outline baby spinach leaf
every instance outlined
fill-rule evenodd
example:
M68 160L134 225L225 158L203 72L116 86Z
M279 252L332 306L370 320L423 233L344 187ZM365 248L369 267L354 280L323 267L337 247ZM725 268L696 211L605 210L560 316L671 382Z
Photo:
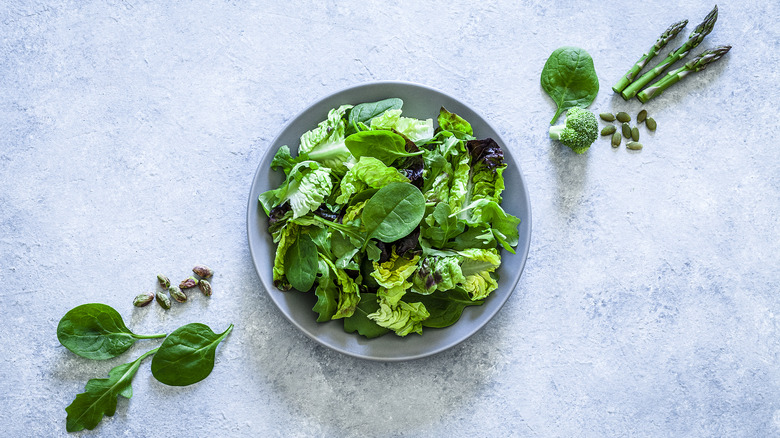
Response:
M448 240L462 233L465 227L463 222L459 221L456 217L451 216L451 212L450 205L445 202L440 202L434 208L430 216L426 218L426 222L430 226L424 229L423 237L428 238L435 247L442 248Z
M380 326L375 322L366 316L379 310L379 304L377 300L376 294L362 293L360 302L351 316L344 319L344 330L349 333L355 332L368 338L376 338L389 332L389 329Z
M453 324L459 320L465 307L483 304L482 300L472 301L466 291L461 288L457 287L455 289L443 291L437 291L429 295L422 295L415 293L407 293L403 299L409 303L421 302L431 315L422 322L423 326L434 328L441 328L449 326Z
M391 131L381 130L370 130L355 133L346 138L345 143L346 147L355 158L359 158L363 156L369 156L377 159L387 166L391 166L397 158L421 155L424 151L410 152L406 152L406 139L402 136Z
M553 52L545 63L541 75L541 86L556 104L558 108L550 124L554 124L561 113L572 107L578 107L585 108L593 102L599 90L599 84L598 79L591 56L583 49L575 47L560 47Z
M399 98L389 98L383 100L358 104L349 111L347 127L347 133L349 134L354 133L355 127L358 123L362 123L368 125L373 118L380 115L388 110L402 109L403 101Z
M113 358L124 352L139 339L164 338L166 334L150 335L136 335L128 329L119 313L108 305L97 303L91 303L78 306L67 312L60 321L57 328L57 336L60 343L73 353L89 359L102 360Z
M419 189L410 183L398 183L389 184L379 190L367 202L362 213L362 221L369 238L375 238L383 242L390 243L408 235L418 226L425 212L425 200Z
M159 349L154 349L144 354L134 361L117 366L110 370L108 379L90 379L85 386L85 392L77 395L72 403L65 409L67 413L66 428L67 432L74 432L86 429L92 430L97 426L104 416L113 416L116 411L118 395L129 399L133 396L131 382L140 365L141 361L150 355L155 354Z
M286 268L285 274L292 287L303 292L310 290L314 283L318 269L317 254L317 247L309 234L301 233L293 244L288 249L284 257L284 264Z
M207 325L199 323L191 323L177 329L166 338L152 360L151 369L153 376L162 383L173 386L187 386L198 382L206 378L214 368L215 353L217 346L232 331L233 323L228 327L226 331L220 334L215 334Z

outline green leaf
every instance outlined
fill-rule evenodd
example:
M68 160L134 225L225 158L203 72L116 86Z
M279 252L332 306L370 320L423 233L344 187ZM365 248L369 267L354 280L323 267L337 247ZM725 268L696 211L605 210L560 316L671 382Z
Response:
M63 316L57 327L57 336L60 343L73 353L89 359L102 360L113 358L126 351L139 339L162 338L166 334L152 335L136 335L128 329L117 311L108 305L97 303L91 303L78 306L72 309Z
M104 416L113 416L116 411L117 399L120 395L128 399L132 397L132 380L137 371L142 360L158 351L158 349L154 349L141 356L133 362L120 365L110 370L108 379L92 379L87 382L84 392L77 395L72 403L65 409L67 413L66 428L67 432L74 432L86 429L92 430L98 425Z
M351 154L356 158L367 156L376 158L387 166L391 166L396 159L409 156L420 155L424 151L412 152L406 152L406 139L402 136L390 131L379 130L375 131L363 131L353 134L346 138L345 143Z
M390 330L380 326L375 322L366 316L378 311L379 307L376 294L365 293L361 295L361 300L352 316L344 319L344 330L349 333L355 332L368 338L376 338L389 332Z
M558 108L550 124L554 124L561 113L572 107L578 107L585 108L593 102L599 90L599 82L591 56L583 49L575 47L562 47L555 50L546 61L541 74L541 86L556 104Z
M388 110L400 110L403 105L403 101L398 98L389 98L383 100L358 104L349 111L347 133L355 133L355 127L358 123L369 124L372 119L382 114Z
M215 352L218 345L230 332L233 327L232 323L222 334L215 334L207 325L199 323L191 323L177 329L165 339L152 360L151 369L153 376L162 383L173 386L187 386L198 382L206 378L211 372L214 366Z
M441 328L449 326L453 324L459 320L465 307L483 304L482 300L472 301L467 292L460 288L446 291L438 291L428 295L422 295L414 293L409 293L405 295L404 300L410 303L415 302L421 302L431 315L422 322L423 326L434 328Z
M309 234L301 233L294 243L290 246L284 256L285 274L292 287L300 291L305 292L311 289L314 283L318 269L317 252L317 247Z
M418 226L425 212L425 199L418 188L408 183L392 183L378 190L366 204L362 213L362 222L369 237L388 243L393 242L408 235Z
M473 129L470 124L470 123L458 115L447 110L443 107L441 107L438 119L439 126L442 130L451 132L458 138L462 140L473 138Z
M338 307L338 302L339 292L335 282L335 275L332 271L329 266L324 260L319 260L319 267L321 275L318 281L318 285L315 290L315 294L318 299L312 310L318 314L317 322L323 322L331 320L337 311Z
M425 218L425 222L429 226L423 229L423 237L430 239L434 247L442 248L448 240L460 234L464 231L465 225L455 217L451 217L451 212L449 204L445 202L440 202L434 208L433 212Z

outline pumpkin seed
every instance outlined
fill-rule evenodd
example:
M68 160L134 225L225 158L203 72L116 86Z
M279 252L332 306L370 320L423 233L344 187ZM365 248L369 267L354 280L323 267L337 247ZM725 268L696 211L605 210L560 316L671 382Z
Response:
M645 123L647 127L650 131L655 131L657 127L657 124L655 120L651 117L647 118Z
M631 129L631 137L635 142L639 140L639 133L638 126L637 128L636 126Z
M647 117L647 111L643 109L643 110L640 111L637 116L637 123L642 123Z
M617 132L615 132L612 137L612 142L611 140L612 146L613 148L617 148L620 144L622 140L622 138L621 133Z
M627 143L626 147L631 150L641 150L643 147L644 146L640 143L635 141L632 141Z
M619 112L616 116L617 120L624 123L632 121L630 115L625 112Z
M601 119L608 122L611 122L615 120L615 116L611 113L601 113L600 116Z
M625 121L622 125L622 133L624 137L629 138L631 137L631 130L630 125L626 122Z
M616 127L613 125L609 125L605 127L604 127L601 132L601 135L604 136L610 135L616 132Z

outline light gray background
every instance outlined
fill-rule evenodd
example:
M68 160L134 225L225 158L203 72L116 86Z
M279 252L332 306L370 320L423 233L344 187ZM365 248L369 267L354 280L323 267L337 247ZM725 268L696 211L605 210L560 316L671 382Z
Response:
M10 0L0 6L0 293L3 324L0 334L0 434L8 436L65 436L65 408L90 378L105 377L109 368L145 352L153 343L137 344L126 357L96 363L74 356L58 344L54 328L66 310L88 301L114 305L138 333L166 331L188 322L201 321L220 331L232 322L236 328L217 352L218 363L208 380L187 388L171 388L154 381L145 362L135 379L133 399L120 399L117 413L92 432L106 436L442 436L777 436L780 432L780 290L778 100L780 3L773 1L721 1L719 23L697 51L722 43L735 46L726 58L644 106L659 123L655 135L642 128L642 152L614 149L602 138L582 157L545 137L554 106L539 87L539 73L548 55L560 45L578 45L592 53L602 86L592 110L637 112L641 105L616 97L609 88L670 23L687 17L691 22L675 48L712 7L711 3L521 1L373 2L25 2ZM534 228L528 264L515 293L494 320L464 344L436 356L407 363L377 364L331 352L298 333L266 297L249 256L244 225L248 190L261 154L286 121L319 97L355 83L388 79L415 81L456 96L490 119L518 157L530 189ZM132 296L154 288L157 271L179 280L199 261L216 269L213 298L198 296L166 313L157 306L134 310Z

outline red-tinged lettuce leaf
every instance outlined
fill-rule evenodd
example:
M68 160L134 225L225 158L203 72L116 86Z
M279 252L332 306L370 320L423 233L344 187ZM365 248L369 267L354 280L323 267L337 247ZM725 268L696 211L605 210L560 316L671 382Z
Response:
M116 411L118 395L129 399L133 396L131 382L139 367L142 360L158 351L158 349L154 349L141 356L133 362L120 365L110 370L108 379L92 379L87 382L84 393L78 394L72 403L65 409L67 413L66 428L67 432L74 432L86 429L92 430L98 425L104 416L113 416Z
M440 291L435 292L429 295L422 295L412 292L408 293L404 296L404 300L409 303L418 302L422 303L430 314L428 318L423 321L423 326L434 328L442 328L450 326L459 320L465 307L483 304L483 300L472 301L466 291L458 287L452 290Z
M472 157L472 167L477 168L480 166L484 166L489 170L495 171L498 168L504 166L504 156L501 147L491 138L488 138L480 140L472 140L467 142L467 148Z
M381 327L375 322L368 318L367 315L375 312L379 309L379 305L376 294L364 293L361 296L361 300L352 316L348 317L344 319L344 330L349 333L357 333L368 338L375 338L383 335L391 330Z

